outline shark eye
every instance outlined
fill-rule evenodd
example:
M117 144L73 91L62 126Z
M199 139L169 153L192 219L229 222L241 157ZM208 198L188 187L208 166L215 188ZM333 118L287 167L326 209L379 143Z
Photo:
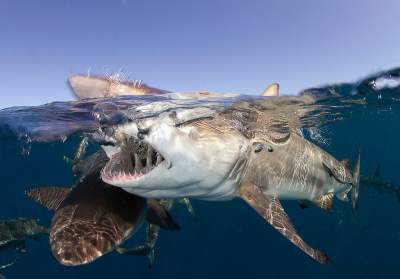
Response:
M259 143L255 143L255 145L254 152L257 153L261 151L262 151L263 147L263 145Z
M149 128L145 129L140 129L139 127L138 131L137 136L140 140L143 140L145 135L148 135L150 131L150 129Z

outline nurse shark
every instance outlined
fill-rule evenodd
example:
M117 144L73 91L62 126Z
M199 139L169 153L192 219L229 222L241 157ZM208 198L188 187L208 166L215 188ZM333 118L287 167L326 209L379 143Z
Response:
M68 266L77 266L91 263L109 252L116 251L123 254L147 256L152 264L154 260L154 250L160 227L171 230L176 230L180 228L174 221L168 212L173 202L155 200L151 199L147 200L141 197L130 194L122 189L105 184L100 178L100 170L107 160L105 153L100 150L86 158L82 158L84 151L81 143L74 160L74 173L81 176L73 187L45 187L35 188L26 192L29 197L43 206L54 211L49 236L51 250L53 255L60 264ZM144 222L144 220L148 220L146 244L137 247L129 248L120 247L123 243L137 232Z

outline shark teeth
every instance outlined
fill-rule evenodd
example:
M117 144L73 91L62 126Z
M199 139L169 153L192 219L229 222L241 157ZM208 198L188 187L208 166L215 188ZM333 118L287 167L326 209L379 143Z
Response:
M144 176L145 174L141 172L127 173L122 171L115 173L113 173L104 169L103 169L101 173L101 178L106 181L121 182L126 182L136 180Z
M134 141L132 142L127 142L120 152L113 155L113 156L101 172L101 177L105 182L114 183L122 183L137 180L151 172L155 168L165 161L165 160L161 154L151 146L143 142ZM166 168L170 168L170 164L166 164Z

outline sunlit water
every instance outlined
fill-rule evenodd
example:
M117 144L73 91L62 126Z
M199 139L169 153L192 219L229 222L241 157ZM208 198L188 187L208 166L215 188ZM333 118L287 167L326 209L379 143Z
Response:
M177 232L162 231L156 250L156 262L150 270L146 258L109 254L92 264L81 267L62 267L51 257L47 238L27 242L27 253L23 254L11 250L1 251L0 266L18 257L18 263L2 273L9 278L171 278L348 278L399 278L398 253L400 246L400 201L397 188L400 183L399 123L400 119L400 69L382 72L355 83L349 83L305 90L301 95L310 96L316 101L309 105L290 99L276 103L270 112L277 129L295 129L339 159L349 159L353 161L359 149L362 155L361 175L365 178L361 184L360 205L356 215L351 212L350 204L335 200L333 213L327 213L317 208L300 209L296 201L284 201L283 205L304 239L312 245L327 252L331 259L329 266L319 265L290 243L265 222L246 204L240 200L228 202L208 202L192 200L196 216L191 217L182 206L175 207L172 213L183 229ZM63 156L72 157L81 138L85 133L94 131L101 125L112 125L150 116L165 109L138 112L134 109L151 101L169 101L178 107L205 106L221 111L242 100L257 101L258 97L244 96L232 98L195 101L170 99L160 96L157 97L122 97L111 100L107 99L66 103L59 102L37 107L19 107L0 110L0 174L1 178L0 219L7 219L19 217L40 218L42 224L49 225L52 214L24 196L24 189L40 186L69 186L75 181L70 166L63 160ZM379 165L382 183L369 183L367 177L373 175ZM130 244L141 243L145 238L143 230L129 240ZM289 116L295 112L302 117L296 121L282 121L281 115ZM89 148L89 152L96 150L97 146L93 143Z

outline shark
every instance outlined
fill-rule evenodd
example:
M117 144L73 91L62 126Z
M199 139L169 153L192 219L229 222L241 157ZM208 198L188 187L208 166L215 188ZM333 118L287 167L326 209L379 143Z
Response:
M330 209L334 198L348 202L350 192L353 209L357 206L359 189L360 155L352 168L342 162L305 137L301 131L309 124L316 128L331 121L325 116L331 112L330 107L320 106L319 99L323 97L307 91L297 96L244 96L224 93L202 92L172 93L142 96L99 96L95 99L70 102L66 108L79 106L79 114L73 113L74 126L62 125L71 121L68 117L71 110L55 111L51 118L56 120L58 129L50 131L40 127L34 131L33 138L47 141L67 137L74 133L83 132L101 144L109 160L100 172L101 180L108 185L120 188L124 191L148 199L173 199L185 197L213 201L222 201L241 199L251 207L268 223L290 241L313 259L323 264L328 263L329 259L326 253L311 246L301 237L281 204L282 199L307 200L324 209Z
M48 235L49 229L39 224L39 219L20 218L15 219L5 220L0 220L0 251L10 247L12 247L21 252L26 252L26 240L30 239L37 239L44 236Z
M281 129L283 124L272 119L270 112L271 108L279 109L280 100L271 104L271 100L267 98L247 101L240 101L224 109L216 110L208 105L203 107L195 106L190 108L178 102L157 102L138 107L136 111L159 112L116 126L108 137L113 138L114 146L108 147L107 154L110 159L101 172L102 181L121 188L130 193L147 198L177 198L184 197L215 201L222 201L240 198L248 204L271 225L295 245L315 260L324 264L329 261L326 253L313 248L301 238L279 200L283 199L308 200L320 207L329 210L335 197L343 201L349 201L348 194L351 193L353 209L357 207L359 188L360 157L358 157L354 169L350 169L348 165L334 157L303 137L296 125L287 129ZM293 103L294 99L287 97L286 102ZM308 96L303 96L303 102L307 103ZM290 125L293 121L287 118L286 124Z
M106 184L100 178L100 170L107 160L104 151L100 150L85 159L81 158L86 139L83 139L78 149L74 162L74 173L82 175L73 187L39 187L26 191L26 195L47 209L54 211L54 215L52 219L49 238L52 254L59 263L66 266L76 266L92 263L109 252L116 251L121 254L148 256L151 266L154 261L154 249L160 228L175 230L179 229L179 225L173 220L168 211L172 205L171 201L162 203L154 199L147 199L134 195L115 187ZM148 220L146 244L138 247L128 248L122 247L123 243L137 232L143 224L144 220Z
M107 98L121 96L138 96L161 95L172 93L172 91L150 86L140 80L129 80L125 78L120 74L104 75L90 75L75 74L70 75L67 82L75 96L79 99L98 98ZM203 90L201 91L189 91L183 92L178 95L182 98L208 98L211 96L218 96L219 94L223 94L232 96L238 96L238 93L219 93L208 90ZM279 83L272 83L266 87L264 91L259 95L263 96L274 97L279 96Z
M290 241L315 260L323 264L327 263L329 258L326 253L312 247L302 239L279 201L289 199L308 201L327 211L331 211L334 197L344 201L349 201L348 195L351 191L353 209L357 208L360 176L360 155L353 169L344 161L338 160L305 138L301 131L300 118L310 112L306 105L313 105L315 101L309 93L294 97L288 96L272 99L279 96L279 84L275 83L267 87L260 95L266 99L242 100L236 101L231 105L221 109L214 109L209 104L204 106L191 103L189 107L179 100L189 101L237 98L239 94L209 92L197 92L170 93L166 90L147 90L147 95L163 94L177 101L155 102L136 108L136 114L146 112L143 118L134 116L130 122L108 130L104 138L108 138L111 145L103 146L110 160L102 170L101 175L103 181L136 195L148 198L180 198L184 197L215 201L231 200L239 197L252 207L258 214ZM69 78L71 87L78 98L89 96L78 93L84 88L94 94L90 96L99 98L126 95L145 95L141 92L136 92L132 89L100 91L89 89L95 87L96 79L79 77L85 84L76 82L78 75ZM132 84L121 82L123 86L132 86Z
M49 229L39 224L39 219L20 218L16 218L18 219L0 220L0 251L8 249L13 248L19 252L26 253L26 241L29 239L38 239L45 236L49 235ZM12 261L2 265L0 265L0 271L7 269L14 265L16 263L16 259ZM1 273L0 276L1 279Z

